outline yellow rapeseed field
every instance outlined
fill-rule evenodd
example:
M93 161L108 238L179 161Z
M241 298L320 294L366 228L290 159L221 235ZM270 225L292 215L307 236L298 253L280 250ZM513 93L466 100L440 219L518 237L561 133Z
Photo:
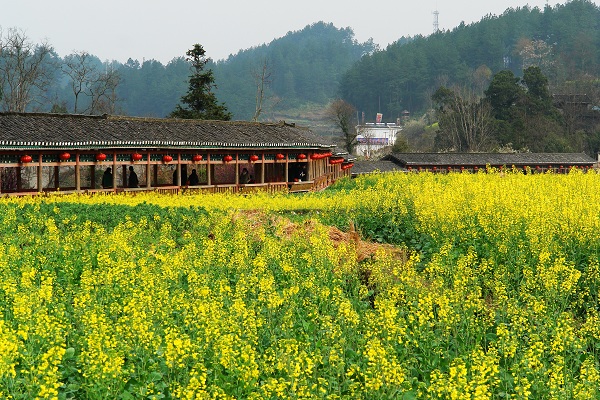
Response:
M575 171L568 174L527 174L510 170L473 174L375 174L351 180L345 178L324 192L303 194L195 194L77 195L0 198L0 399L279 399L283 398L370 399L600 399L600 303L600 175Z

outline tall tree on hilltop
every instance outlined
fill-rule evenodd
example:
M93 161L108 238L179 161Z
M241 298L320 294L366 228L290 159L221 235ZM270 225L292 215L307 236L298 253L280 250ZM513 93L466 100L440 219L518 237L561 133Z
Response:
M181 97L181 102L185 105L185 109L179 103L169 117L173 118L213 120L231 120L231 114L223 103L218 103L216 96L211 90L216 87L212 70L204 70L205 65L211 60L205 56L206 52L200 44L195 44L194 47L186 52L186 60L192 63L192 75L189 76L189 85L187 94Z

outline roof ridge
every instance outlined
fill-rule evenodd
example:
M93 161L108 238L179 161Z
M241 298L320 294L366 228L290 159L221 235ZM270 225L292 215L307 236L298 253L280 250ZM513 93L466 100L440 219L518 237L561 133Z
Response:
M30 116L39 117L67 118L97 119L106 119L108 114L96 115L76 114L60 113L38 112L18 112L10 111L8 112L0 112L0 116L13 116L32 117Z

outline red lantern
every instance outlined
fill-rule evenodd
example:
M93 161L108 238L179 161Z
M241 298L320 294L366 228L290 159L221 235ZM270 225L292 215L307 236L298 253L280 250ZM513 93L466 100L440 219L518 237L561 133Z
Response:
M251 155L249 158L249 159L251 162L255 162L259 160L259 156L255 155Z
M28 155L24 155L20 158L22 164L23 163L29 163L33 161L32 157Z
M281 160L285 159L285 155L280 153L279 153L275 155L275 157L277 160Z
M313 160L315 160L323 158L322 154L314 153L309 157Z
M192 161L197 162L198 162L203 160L203 156L201 155L195 155L192 157Z
M142 154L136 152L132 154L132 160L135 161L139 161L143 158Z
M172 156L168 155L164 155L162 158L163 162L168 163L172 161L173 160Z
M228 162L232 161L233 159L234 158L230 155L226 155L225 157L224 155L223 161Z
M299 160L303 160L307 158L305 154L301 153L299 155L298 153L297 159Z
M102 153L98 153L96 156L96 160L99 161L105 161L107 157L106 154Z
M59 155L60 160L65 161L70 159L71 155L68 152L64 152Z

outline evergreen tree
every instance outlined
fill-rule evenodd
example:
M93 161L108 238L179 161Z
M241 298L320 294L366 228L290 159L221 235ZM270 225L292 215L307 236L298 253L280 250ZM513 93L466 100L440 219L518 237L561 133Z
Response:
M205 57L206 52L200 44L195 44L194 47L186 52L187 60L191 62L193 72L189 79L189 86L187 94L181 98L181 102L185 104L185 108L178 104L175 109L169 116L172 118L214 120L231 120L231 114L223 103L218 103L216 96L211 90L216 87L212 70L204 70L205 65L211 60Z

